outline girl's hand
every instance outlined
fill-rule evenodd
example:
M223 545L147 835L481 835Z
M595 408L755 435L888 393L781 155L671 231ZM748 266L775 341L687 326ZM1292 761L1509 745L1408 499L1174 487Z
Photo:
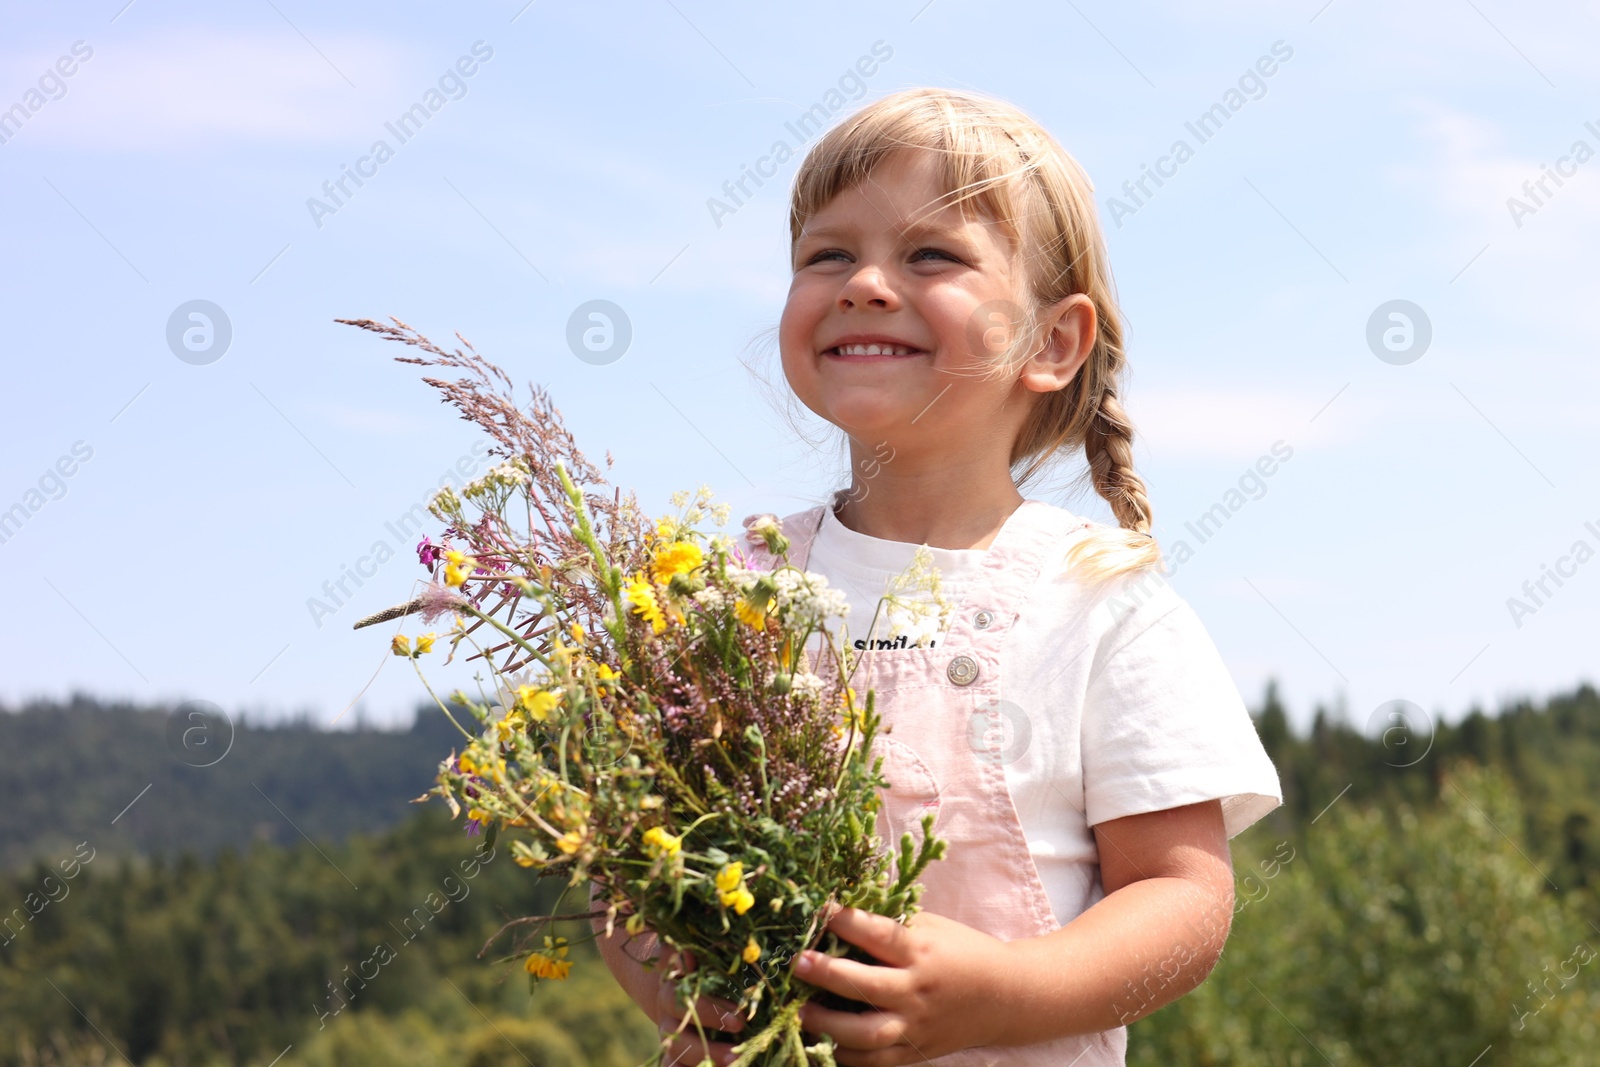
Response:
M837 913L827 927L840 938L866 950L883 965L865 964L809 950L797 957L795 973L804 981L847 998L864 1002L872 1009L859 1014L832 1010L810 1001L800 1009L803 1028L832 1037L837 1044L836 1061L846 1067L879 1067L920 1062L966 1048L995 1043L1004 1031L1008 943L963 924L926 911L917 913L905 924L851 907Z
M658 965L660 978L657 988L654 1017L663 1038L677 1032L663 1058L663 1067L690 1067L701 1063L707 1058L719 1066L735 1059L730 1042L702 1041L694 1023L696 1017L710 1038L718 1030L737 1034L744 1028L745 1020L738 1014L736 1005L718 998L700 997L691 1014L677 998L676 979L691 972L696 964L692 953L677 953L669 949Z

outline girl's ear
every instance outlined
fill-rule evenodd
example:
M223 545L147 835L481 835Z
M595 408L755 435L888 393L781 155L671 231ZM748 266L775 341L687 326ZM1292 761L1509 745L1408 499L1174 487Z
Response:
M1045 310L1041 315L1042 348L1023 367L1020 380L1025 387L1036 392L1060 391L1070 385L1085 363L1097 339L1097 316L1093 302L1085 293L1071 294Z

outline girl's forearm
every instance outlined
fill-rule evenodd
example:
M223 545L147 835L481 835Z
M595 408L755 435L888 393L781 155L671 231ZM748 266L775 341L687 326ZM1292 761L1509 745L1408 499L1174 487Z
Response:
M605 933L605 922L602 918L591 921L597 937L595 942L606 965L626 993L653 1022L658 975L646 969L638 960L653 958L657 953L657 939L655 933L645 933L633 938L618 926L608 938ZM624 945L630 946L628 951L624 951Z
M1232 882L1216 885L1181 877L1156 877L1133 882L1107 896L1059 930L1047 935L1006 942L1005 980L1010 987L1001 1002L1013 1007L1000 1029L1006 1045L1025 1045L1071 1035L1101 1031L1132 1022L1196 988L1215 966L1227 937L1233 911Z

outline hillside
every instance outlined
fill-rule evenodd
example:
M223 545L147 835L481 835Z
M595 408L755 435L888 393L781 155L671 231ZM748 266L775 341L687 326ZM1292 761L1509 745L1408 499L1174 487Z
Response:
M436 707L422 706L409 730L325 732L302 723L267 727L240 725L227 755L212 766L191 766L175 755L167 740L173 710L102 704L77 695L71 701L0 710L0 750L12 757L0 783L0 871L40 856L67 852L86 839L107 855L210 855L223 845L292 844L306 839L335 841L386 830L412 815L410 801L430 787L437 765L460 737ZM1319 708L1307 736L1292 736L1284 709L1270 686L1253 717L1285 788L1285 805L1267 820L1281 831L1306 823L1343 791L1345 800L1424 803L1439 791L1442 767L1462 756L1508 774L1527 810L1523 832L1533 849L1549 860L1557 885L1600 885L1600 693L1588 685L1542 704L1517 703L1492 716L1476 709L1457 725L1442 727L1431 737L1390 733L1386 739L1370 738Z
M129 1061L142 1067L265 1067L274 1062L351 1067L638 1065L650 1055L654 1031L609 978L574 923L573 977L528 994L518 959L475 955L508 918L572 908L559 890L500 858L474 865L475 844L435 806L409 806L452 741L426 714L410 732L323 734L301 726L240 730L227 757L210 768L187 767L168 751L164 710L106 707L82 699L0 714L0 739L14 767L0 783L0 844L13 869L0 873L0 899L15 920L0 937L0 1067L59 1067ZM1224 958L1201 988L1130 1027L1132 1067L1283 1067L1319 1063L1461 1067L1492 1046L1494 1064L1559 1067L1587 1061L1600 1034L1600 990L1587 964L1600 948L1600 864L1594 782L1600 779L1600 696L1589 686L1537 705L1520 703L1427 735L1368 738L1324 711L1300 737L1270 689L1254 718L1285 785L1286 805L1233 841L1237 902ZM1154 960L1129 997L1162 984L1162 963ZM147 784L150 790L113 824L111 820Z
M195 854L208 857L225 845L290 844L309 839L335 841L389 829L415 813L409 802L430 787L438 764L460 737L436 707L421 708L410 731L319 731L303 723L266 727L236 724L230 748L211 766L193 766L180 758L183 722L174 723L174 709L103 704L83 695L61 703L37 703L13 710L0 707L0 752L7 753L7 767L0 779L0 870L11 870L36 857L66 854L86 839L104 856ZM187 754L191 763L213 759ZM169 745L169 728L179 737Z

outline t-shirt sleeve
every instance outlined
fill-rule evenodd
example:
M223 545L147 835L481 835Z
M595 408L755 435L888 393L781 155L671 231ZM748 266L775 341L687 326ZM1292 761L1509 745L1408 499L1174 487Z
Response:
M1197 616L1163 579L1146 573L1136 585L1125 584L1101 605L1115 620L1104 633L1089 680L1082 717L1081 749L1086 817L1089 826L1112 819L1220 799L1228 838L1232 838L1282 803L1280 780L1224 662Z

